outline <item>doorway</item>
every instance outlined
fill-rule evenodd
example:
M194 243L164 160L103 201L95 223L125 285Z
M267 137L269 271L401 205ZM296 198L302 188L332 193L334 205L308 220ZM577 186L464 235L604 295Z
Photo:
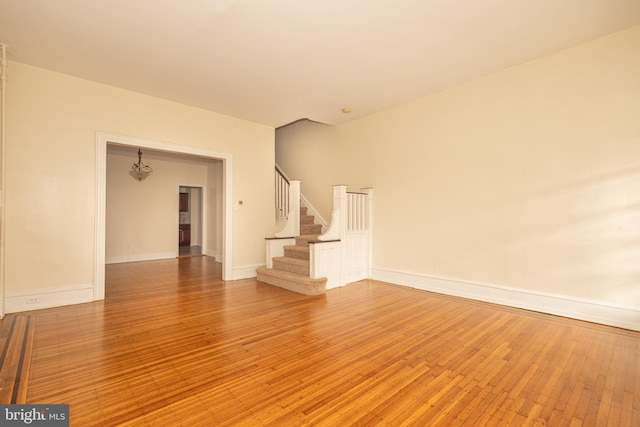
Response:
M231 153L218 152L200 148L180 145L109 133L96 132L96 176L94 262L94 300L103 300L105 296L105 271L106 213L106 181L107 145L110 144L152 149L168 153L183 154L221 161L221 196L220 216L222 220L219 234L221 254L217 256L222 262L222 279L226 281L233 279L233 259L232 237L233 197L232 193L233 183L233 157Z
M189 256L202 256L204 222L203 207L203 188L191 186L179 186L178 203L179 224L178 228L179 242L178 252L180 257Z

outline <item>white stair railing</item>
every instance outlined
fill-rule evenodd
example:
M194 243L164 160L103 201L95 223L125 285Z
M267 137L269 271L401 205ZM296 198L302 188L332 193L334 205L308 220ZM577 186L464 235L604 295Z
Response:
M276 218L287 218L289 211L289 188L290 184L289 181L280 170L276 166L275 173L275 188Z
M266 266L271 269L273 265L273 258L284 256L284 246L296 244L294 237L300 234L300 180L294 180L289 181L280 170L276 166L275 177L276 220L284 221L284 227L276 233L274 238L266 238Z
M288 211L286 217L286 221L283 229L276 233L275 236L280 238L287 237L294 237L300 234L300 180L290 180L288 187Z

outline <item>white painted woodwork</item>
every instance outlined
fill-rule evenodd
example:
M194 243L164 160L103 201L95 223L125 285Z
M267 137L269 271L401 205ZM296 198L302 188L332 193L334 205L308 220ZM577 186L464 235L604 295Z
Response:
M300 180L291 180L289 183L289 210L285 227L274 235L277 237L294 237L300 234Z
M289 211L289 183L288 179L284 176L278 168L276 168L275 175L275 185L276 219L287 218Z
M346 185L337 185L333 187L334 207L332 213L332 221L326 232L317 239L324 243L310 245L310 271L314 272L315 277L328 277L327 289L370 277L371 263L371 228L372 220L371 211L373 189L363 189L361 193L348 193ZM329 256L326 252L332 252Z
M344 238L345 232L344 228L346 223L347 204L346 197L347 186L343 185L335 185L333 188L333 206L331 222L326 232L317 238L322 241L337 240Z
M4 274L5 268L5 209L6 167L6 106L7 57L5 44L0 43L0 319L4 318L5 312L5 278Z
M328 242L314 242L310 243L310 278L320 278L327 277L326 289L329 289L341 286L341 241L330 241Z
M284 246L291 245L295 245L295 238L291 237L292 238L284 238L266 239L266 254L267 260L266 267L271 268L273 267L273 257L280 257L284 256Z

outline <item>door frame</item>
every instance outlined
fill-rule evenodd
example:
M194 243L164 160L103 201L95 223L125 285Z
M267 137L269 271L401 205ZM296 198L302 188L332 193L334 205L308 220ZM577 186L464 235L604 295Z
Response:
M232 195L233 159L233 154L205 149L110 133L102 132L96 132L96 168L95 213L94 286L94 300L102 300L105 296L105 259L106 237L106 179L107 145L111 144L151 149L170 153L195 155L201 157L223 161L223 169L222 250L222 279L226 281L233 280L232 247L232 217L233 199ZM203 236L203 240L207 237Z
M183 184L178 184L178 196L182 188L193 189L197 189L199 193L199 211L197 214L200 224L199 228L199 237L202 255L206 255L208 248L207 241L205 238L207 235L209 223L208 223L207 219L209 212L206 210L208 201L206 195L207 187L201 185ZM191 204L191 191L189 199ZM193 237L193 228L191 231ZM177 224L180 225L179 219ZM215 228L215 224L212 226ZM178 247L178 253L179 251L179 245Z

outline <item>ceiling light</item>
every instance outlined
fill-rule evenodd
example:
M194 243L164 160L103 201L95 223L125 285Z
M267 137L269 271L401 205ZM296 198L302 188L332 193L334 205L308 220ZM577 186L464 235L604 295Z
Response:
M144 180L147 177L154 171L150 166L143 164L141 160L142 153L140 149L138 151L138 162L133 164L129 173L131 176L140 181Z

